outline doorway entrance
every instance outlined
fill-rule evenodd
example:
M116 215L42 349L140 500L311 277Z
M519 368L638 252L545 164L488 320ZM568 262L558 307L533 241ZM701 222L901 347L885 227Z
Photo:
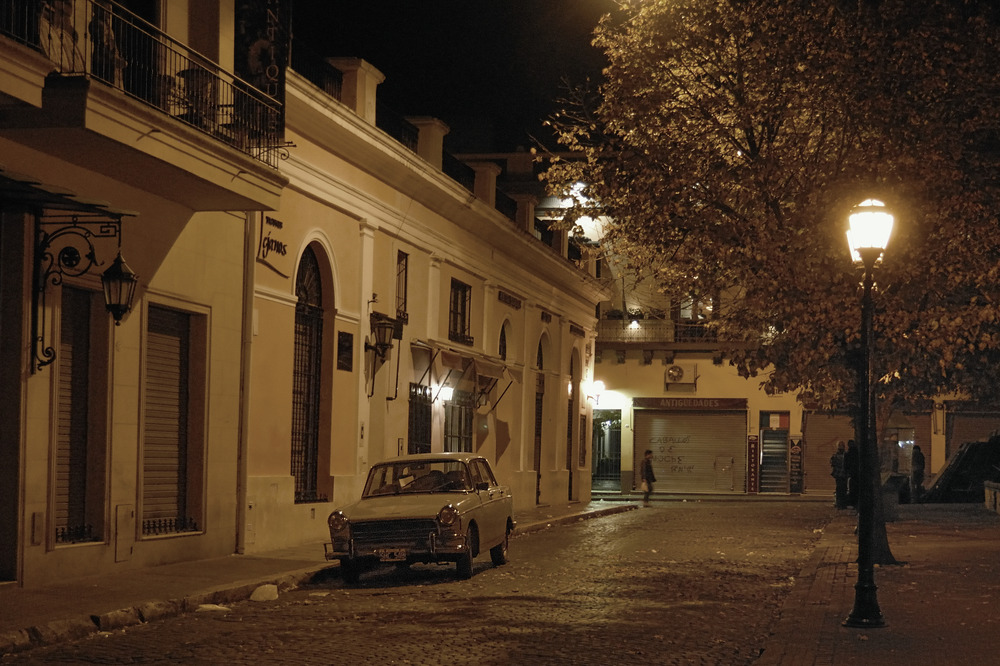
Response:
M598 490L621 491L621 410L593 410L592 458L592 490Z

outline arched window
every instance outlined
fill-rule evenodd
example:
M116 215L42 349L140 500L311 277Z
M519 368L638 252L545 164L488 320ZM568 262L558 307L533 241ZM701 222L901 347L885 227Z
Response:
M544 369L544 359L542 342L540 341L538 345L536 356L536 366L539 370Z
M318 261L312 248L307 247L300 261L296 281L297 301L295 318L292 421L291 436L291 474L295 480L295 503L323 501L318 492L319 425L323 334L323 317L321 279Z
M501 329L499 336L498 351L498 355L501 360L507 360L507 348L506 325L503 325Z

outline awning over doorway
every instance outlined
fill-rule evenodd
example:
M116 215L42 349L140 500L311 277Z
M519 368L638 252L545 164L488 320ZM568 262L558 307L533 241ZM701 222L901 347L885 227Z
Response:
M435 359L439 359L441 369L445 375L445 382L460 382L468 380L474 390L478 395L480 402L489 402L489 396L498 382L505 381L506 386L490 407L490 411L495 408L513 383L522 381L523 371L506 363L501 359L491 357L469 350L458 349L435 341L416 340L411 344L414 348L431 350L431 367ZM460 373L456 380L455 372Z
M45 183L30 175L12 171L0 164L0 206L14 205L26 207L40 217L51 217L55 215L78 216L118 220L124 217L137 217L137 212L115 209L107 202L83 197L70 190L58 186Z

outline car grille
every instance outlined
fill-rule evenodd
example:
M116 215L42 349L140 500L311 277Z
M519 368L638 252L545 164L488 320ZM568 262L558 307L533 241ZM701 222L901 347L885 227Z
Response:
M398 520L372 521L352 523L351 528L351 535L357 547L371 547L383 545L395 545L409 543L425 546L428 542L429 535L436 532L437 526L434 520L423 519L421 520Z

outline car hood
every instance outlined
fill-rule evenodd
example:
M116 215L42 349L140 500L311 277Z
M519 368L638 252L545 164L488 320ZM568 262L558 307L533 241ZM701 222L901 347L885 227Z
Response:
M460 512L478 504L478 497L473 493L448 492L450 493L421 493L379 496L363 499L351 505L340 509L349 520L365 520L423 518L435 518L444 506L451 504Z

